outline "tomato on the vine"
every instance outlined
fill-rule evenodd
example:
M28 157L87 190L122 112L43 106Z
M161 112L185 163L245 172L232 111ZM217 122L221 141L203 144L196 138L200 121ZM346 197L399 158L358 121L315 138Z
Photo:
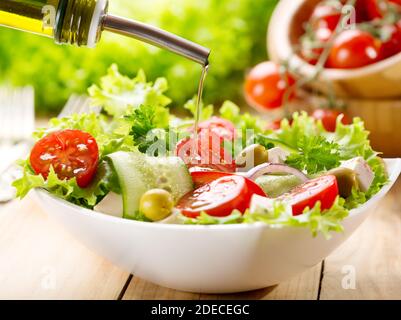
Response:
M59 179L69 179L76 178L77 184L82 188L88 186L92 180L96 172L99 156L98 146L95 139L88 133L78 130L62 130L50 134L37 141L30 154L30 163L36 174L40 174L46 179L52 166Z
M303 59L304 59L309 63L313 65L316 65L323 51L324 46L328 41L331 38L333 31L327 28L323 27L324 28L318 28L318 29L314 31L314 42L316 43L316 47L314 47L310 48L305 45L304 44L301 48L301 52L300 53Z
M317 120L321 120L322 124L326 131L331 132L335 132L337 123L337 118L342 115L342 119L341 122L346 125L351 124L351 121L347 115L337 110L327 109L317 109L312 113L312 117Z
M387 4L386 1L378 0L357 0L355 4L355 10L357 14L357 22L369 21L382 18L387 8Z
M327 63L327 67L331 68L350 69L363 67L378 61L380 50L380 42L367 32L356 29L354 30L346 30L339 34L337 38L334 41Z
M385 59L390 57L401 52L401 22L398 23L394 25L386 25L382 27L382 31L387 34L390 36L387 40L388 41L383 41L382 44L380 52L380 60Z
M312 24L315 29L319 29L324 28L329 30L334 31L340 21L342 15L341 10L341 4L337 3L327 3L323 2L318 4L313 11L311 16L311 20Z
M281 72L280 66L275 63L270 61L266 61L255 66L246 77L245 86L245 95L248 102L251 106L255 106L264 109L275 109L282 106L286 91L290 87L295 83L294 78L287 72Z

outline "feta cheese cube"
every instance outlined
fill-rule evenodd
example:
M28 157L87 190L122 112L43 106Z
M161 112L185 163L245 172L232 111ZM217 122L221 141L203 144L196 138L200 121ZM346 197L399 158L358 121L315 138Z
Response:
M257 195L253 195L251 200L250 207L250 213L263 212L268 212L268 211L273 209L273 205L274 201L273 199Z
M347 168L352 170L355 172L360 190L364 192L368 191L374 179L374 173L368 164L363 158L364 157L358 157L345 161L341 162L341 167Z
M290 154L291 153L279 147L275 147L273 148L268 150L268 160L270 163L274 163L283 164L286 160L287 158Z

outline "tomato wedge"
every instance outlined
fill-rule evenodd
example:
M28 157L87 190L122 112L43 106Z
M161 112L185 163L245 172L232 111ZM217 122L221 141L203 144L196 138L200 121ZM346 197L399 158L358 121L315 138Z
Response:
M231 141L235 138L236 134L236 130L234 124L231 122L227 120L215 116L210 119L205 121L200 122L198 126L198 132L200 132L204 130L209 130L214 133L223 138L224 139Z
M202 211L212 216L219 217L224 217L229 215L236 209L242 212L249 208L251 199L254 194L265 196L263 190L254 182L244 177L233 174L213 171L209 172L205 171L196 171L191 174L197 189L184 196L178 203L177 207L186 217L195 218L199 216Z
M208 129L203 129L198 134L198 139L196 143L193 137L188 137L179 141L176 147L176 155L182 159L186 163L189 168L195 167L200 168L206 168L219 171L230 172L235 172L236 168L235 162L230 153L225 149L224 142L228 141L213 131ZM193 148L195 144L197 148Z
M229 176L235 174L216 171L192 171L191 174L192 179L196 188L200 187L206 184L223 177ZM262 188L253 181L247 178L245 178L249 191L252 195L255 194L262 196L266 196Z
M291 205L294 216L301 215L307 207L313 208L318 201L320 201L322 210L330 209L334 203L339 193L337 181L336 177L332 175L326 175L309 181L295 188L290 192L276 199L282 200Z
M78 130L65 130L52 133L39 140L34 146L30 155L30 163L36 174L40 174L46 179L52 166L60 179L70 179L75 177L79 186L83 188L89 185L95 175L99 158L99 152L96 140L88 133Z

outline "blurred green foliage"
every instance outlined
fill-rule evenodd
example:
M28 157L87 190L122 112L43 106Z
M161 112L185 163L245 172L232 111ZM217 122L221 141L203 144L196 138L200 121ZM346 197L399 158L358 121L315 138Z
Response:
M169 94L177 106L182 106L185 101L193 96L196 91L200 75L200 66L181 57L125 37L103 33L103 38L95 49L82 48L55 45L52 40L2 27L0 31L0 81L8 82L15 85L31 84L35 87L38 111L42 113L56 113L73 92L82 93L93 83L98 81L112 63L118 63L121 73L133 76L139 69L143 68L151 80L164 75L170 83ZM278 0L205 0L199 1L177 0L110 0L110 12L153 24L199 43L212 49L210 73L207 80L204 100L210 102L217 103L227 99L240 102L242 95L242 83L246 70L256 63L266 59L266 30L269 17Z

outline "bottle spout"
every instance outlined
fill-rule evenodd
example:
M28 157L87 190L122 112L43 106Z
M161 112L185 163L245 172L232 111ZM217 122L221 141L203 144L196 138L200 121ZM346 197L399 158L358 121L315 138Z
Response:
M108 31L137 39L141 41L145 42L170 51L187 58L206 67L209 63L208 59L210 54L210 50L200 45L163 30L137 21L124 18L108 14L104 16L103 23L103 28Z

